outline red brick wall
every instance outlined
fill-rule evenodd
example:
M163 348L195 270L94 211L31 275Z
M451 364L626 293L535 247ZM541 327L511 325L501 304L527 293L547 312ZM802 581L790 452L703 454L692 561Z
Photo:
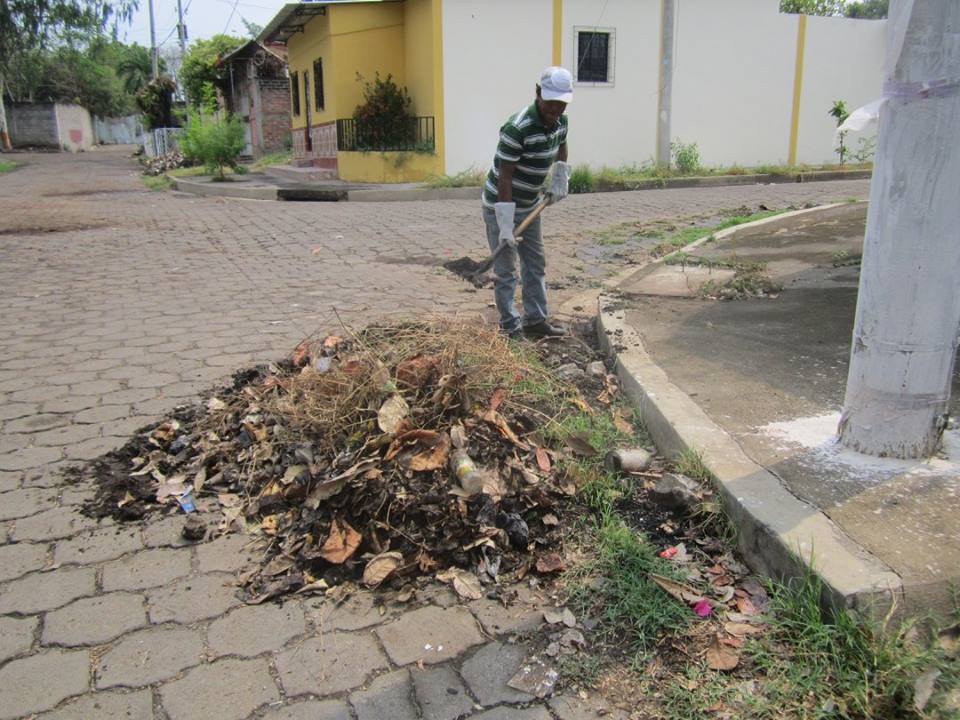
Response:
M288 81L283 77L275 79L260 78L260 89L264 147L264 152L276 152L285 150L288 146L291 130L290 105L290 97Z

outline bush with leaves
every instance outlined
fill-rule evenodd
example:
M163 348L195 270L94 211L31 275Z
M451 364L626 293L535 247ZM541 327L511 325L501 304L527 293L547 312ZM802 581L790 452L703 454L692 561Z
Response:
M226 85L229 78L229 67L219 63L220 58L247 42L242 38L222 34L218 34L208 39L194 41L184 55L180 71L180 78L183 84L188 102L195 107L211 111L215 109L216 87Z
M699 150L696 143L684 143L679 139L671 142L671 153L675 167L682 173L687 174L691 174L696 172L701 169Z
M150 129L176 126L173 114L173 94L176 89L176 85L172 79L166 76L161 76L143 87L136 95L136 103L142 114L146 125Z
M224 168L228 167L236 170L238 166L238 159L245 146L245 133L244 126L240 119L232 116L222 120L201 117L197 111L190 114L186 129L180 140L181 149L185 157L203 164L208 172L212 174L216 171L218 180L225 180Z
M849 116L845 101L841 100L836 100L828 113L836 120L836 124L838 128L846 121ZM838 132L838 146L835 150L839 157L839 163L842 168L849 150L846 146L846 136L848 131L844 130Z
M359 150L390 150L409 149L416 142L416 121L411 112L412 101L407 90L397 85L389 73L384 80L377 74L372 82L366 82L364 89L364 102L355 109L353 116L355 122L357 135L356 144ZM356 79L363 83L363 77L358 74Z

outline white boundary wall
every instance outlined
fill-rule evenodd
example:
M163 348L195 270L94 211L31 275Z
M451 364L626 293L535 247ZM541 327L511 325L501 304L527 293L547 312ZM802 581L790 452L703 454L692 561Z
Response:
M816 17L808 17L798 145L798 161L812 164L838 162L838 156L833 152L836 121L827 112L836 100L845 100L849 112L881 97L886 45L887 22ZM861 133L849 133L846 139L847 146L854 151L858 148L857 138L876 135L876 126Z
M563 4L562 65L573 71L576 63L576 30L612 30L614 47L612 53L614 75L612 84L575 83L574 100L567 112L570 121L569 150L571 164L610 165L639 164L653 159L656 151L657 109L659 85L660 29L660 0L609 0L605 3L594 0L566 0Z
M486 169L491 165L499 135L499 129L508 116L533 102L539 73L552 62L552 0L443 0L442 14L444 107L446 173L451 174L470 168Z
M676 18L671 139L697 144L704 166L778 164L789 160L799 16L780 13L778 0L676 0ZM540 70L551 63L553 51L553 0L443 0L444 86L446 173L453 174L471 167L484 170L492 160L499 127L508 115L533 101L534 86ZM574 102L570 107L570 162L595 167L641 164L655 159L658 104L661 0L563 0L561 63L572 70L575 62L575 28L614 29L613 83L605 86L576 85ZM881 95L887 21L808 17L796 162L816 164L838 161L834 149L835 120L827 114L834 100L843 99L850 111ZM856 151L858 137L851 133L847 146Z
M671 138L698 144L702 163L707 166L738 164L746 166L787 161L789 149L798 16L780 14L777 0L678 0Z

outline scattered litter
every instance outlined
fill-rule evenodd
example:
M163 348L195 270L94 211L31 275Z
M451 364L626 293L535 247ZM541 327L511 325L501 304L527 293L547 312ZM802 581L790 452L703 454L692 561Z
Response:
M623 448L609 452L605 458L605 464L608 470L612 472L626 472L628 473L645 471L649 468L652 461L652 453L642 448Z
M370 327L359 333L303 341L285 361L237 372L232 386L211 392L201 405L178 407L172 416L89 466L101 484L88 513L131 521L170 507L217 514L209 525L214 533L245 532L266 539L259 567L241 575L244 597L253 603L323 582L329 589L349 580L395 593L416 577L430 577L454 568L464 571L449 580L461 597L483 597L483 582L522 580L531 570L546 574L562 572L566 512L581 481L553 458L564 456L566 445L581 455L597 454L586 435L558 439L543 432L565 403L587 406L577 387L561 383L547 368L513 352L495 328L452 320ZM540 352L593 361L560 342L542 345ZM583 387L598 393L601 381L583 375Z
M544 662L537 656L533 656L524 660L519 669L507 683L509 687L542 699L552 694L559 676L558 671Z

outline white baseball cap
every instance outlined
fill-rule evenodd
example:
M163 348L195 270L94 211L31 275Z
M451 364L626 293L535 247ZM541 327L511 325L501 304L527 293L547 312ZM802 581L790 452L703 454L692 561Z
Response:
M573 97L573 82L571 73L563 67L553 66L546 68L542 73L538 84L541 90L541 96L543 100L555 100L570 103Z

